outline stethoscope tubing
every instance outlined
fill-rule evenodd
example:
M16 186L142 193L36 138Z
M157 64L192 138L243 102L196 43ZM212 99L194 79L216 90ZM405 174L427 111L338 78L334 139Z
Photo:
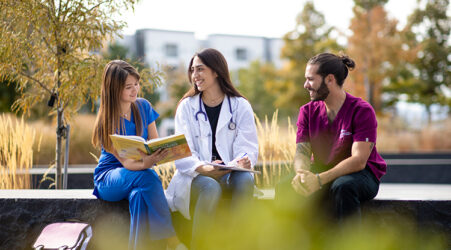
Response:
M236 129L236 125L234 121L233 120L233 114L231 105L231 101L229 96L227 96L228 99L229 111L232 116L230 119L228 126L228 127L230 130L234 130ZM200 93L199 96L199 112L198 110L195 114L195 118L197 122L198 120L198 115L201 114L204 116L206 122L207 120L208 122L208 117L206 113L206 112L203 111L202 107L202 103L201 94L203 93Z

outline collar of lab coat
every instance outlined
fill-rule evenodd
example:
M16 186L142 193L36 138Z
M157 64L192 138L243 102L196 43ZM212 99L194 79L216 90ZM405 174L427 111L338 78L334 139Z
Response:
M233 113L235 112L237 104L237 98L233 97L230 97L230 100L232 109L232 113L230 113L229 106L229 97L228 99L226 95L225 97L222 104L217 126L216 130L216 134L224 127L228 128L228 125ZM200 96L199 94L190 98L190 105L193 110L193 114L196 114L199 110L200 112L199 105L199 100ZM206 125L210 126L208 121L209 120L205 121L204 115L199 115L198 118L199 122L202 127ZM206 110L204 105L203 102L201 102L203 113L204 111L206 115ZM235 119L234 122L236 123Z

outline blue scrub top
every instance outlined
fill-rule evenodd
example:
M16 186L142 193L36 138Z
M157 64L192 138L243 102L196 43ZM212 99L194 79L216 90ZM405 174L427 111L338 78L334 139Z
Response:
M100 156L98 164L94 172L94 183L98 182L102 180L105 173L114 168L123 167L122 165L113 154L109 153L102 147ZM140 113L143 124L143 132L141 136L146 140L148 139L148 126L158 118L159 114L152 108L150 103L146 99L138 98L136 102L138 109ZM125 135L137 135L136 132L135 120L134 119L133 112L131 112L130 122L128 119L121 118L124 123L125 127L125 133L119 133Z

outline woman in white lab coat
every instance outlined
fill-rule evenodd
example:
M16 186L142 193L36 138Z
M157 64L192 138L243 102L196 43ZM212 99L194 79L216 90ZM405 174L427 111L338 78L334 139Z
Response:
M188 70L189 79L192 87L184 96L179 103L175 118L175 132L185 134L193 156L175 161L177 170L167 189L166 194L170 208L174 211L178 211L188 219L192 218L193 222L191 248L197 248L198 244L202 237L206 237L203 233L209 226L223 192L231 192L231 202L232 208L244 200L252 200L254 184L253 176L250 172L222 170L207 163L211 162L229 164L235 164L240 167L250 169L256 164L258 153L258 143L253 111L251 105L235 88L230 79L227 63L223 55L215 49L205 49L194 55L190 62Z

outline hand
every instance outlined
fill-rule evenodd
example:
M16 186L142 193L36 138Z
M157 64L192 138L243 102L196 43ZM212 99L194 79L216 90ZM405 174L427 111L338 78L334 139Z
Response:
M237 161L238 168L239 167L247 169L251 169L251 163L250 159L247 156Z
M309 196L320 188L318 180L316 175L313 173L309 171L301 169L300 169L296 171L297 173L295 177L293 178L292 182L292 186L295 191L300 194L304 196Z
M296 174L296 175L293 179L291 183L293 188L297 193L302 195L304 196L308 196L308 192L304 185L304 181L303 178L304 176L300 174Z
M206 164L207 165L202 165L196 168L196 171L200 173L199 174L203 175L208 176L217 180L218 180L224 175L231 172L233 170L228 170L220 169L220 167L218 167ZM216 160L212 162L219 164L223 162L220 160Z
M211 163L213 163L220 164L224 162L221 160L216 160Z
M162 148L159 149L150 155L145 154L144 152L140 151L140 153L143 159L142 158L143 165L143 169L151 168L157 163L165 158L169 153L169 149L165 148L166 149L161 149Z

